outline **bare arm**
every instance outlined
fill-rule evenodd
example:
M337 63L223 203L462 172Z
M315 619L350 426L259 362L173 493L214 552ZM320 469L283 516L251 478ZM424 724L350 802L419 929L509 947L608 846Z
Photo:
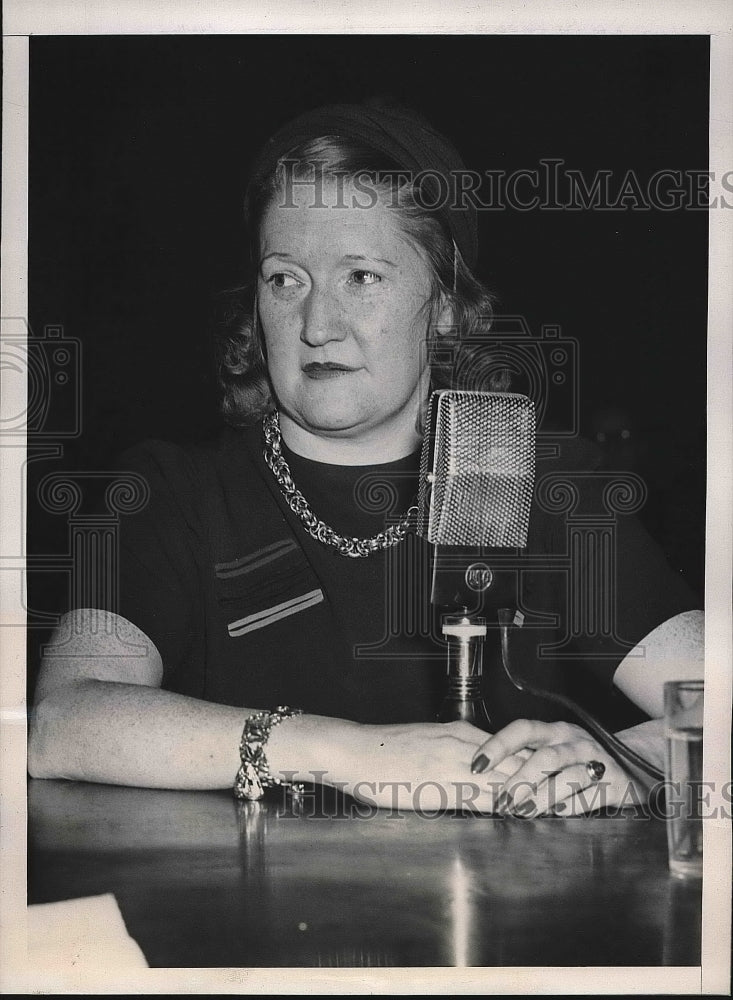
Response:
M80 611L64 620L44 655L31 724L28 771L36 778L62 778L141 786L187 789L230 788L239 765L239 742L246 717L263 706L235 708L213 704L162 690L163 665L155 645L131 623L103 611ZM470 789L469 762L486 734L465 723L373 726L307 714L273 728L266 750L271 771L295 780L331 783L378 805L393 806L395 793L403 808L451 806L469 801L478 808L489 808L492 794L485 787ZM415 790L425 782L445 788L445 794L433 787L416 799Z
M75 779L136 786L198 789L231 787L239 765L239 743L245 719L261 707L235 707L220 705L162 690L163 665L157 648L143 632L124 618L94 610L84 610L65 617L46 650L39 675L29 741L29 771L33 777ZM298 771L306 760L309 770L331 772L336 778L339 742L353 742L357 724L309 715L273 730L271 752L278 748L280 765L285 771Z
M661 624L650 633L625 657L614 674L614 684L638 706L654 719L664 715L663 686L666 681L702 679L704 672L704 611L696 610L682 613Z
M161 690L163 666L156 646L132 623L105 612L85 610L65 617L46 650L40 670L30 728L29 771L33 777L81 779L108 783L177 788L216 788L231 784L238 765L237 747L247 710L214 705Z
M664 622L647 635L623 660L614 674L614 684L633 702L650 716L650 720L618 733L624 743L659 769L664 770L664 683L668 681L704 679L704 611L692 610L678 615Z

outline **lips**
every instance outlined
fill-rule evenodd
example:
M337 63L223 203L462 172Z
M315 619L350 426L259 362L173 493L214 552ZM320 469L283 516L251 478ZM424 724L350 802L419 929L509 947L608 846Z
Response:
M346 365L334 362L311 362L301 367L303 372L308 377L312 379L323 379L339 377L350 372L356 371L358 369Z

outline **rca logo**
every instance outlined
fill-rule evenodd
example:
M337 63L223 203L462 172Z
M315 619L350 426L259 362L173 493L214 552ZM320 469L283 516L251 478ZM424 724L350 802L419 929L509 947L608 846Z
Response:
M469 566L465 573L465 581L467 586L474 592L482 592L486 590L491 586L493 579L493 574L491 569L484 563L474 563Z

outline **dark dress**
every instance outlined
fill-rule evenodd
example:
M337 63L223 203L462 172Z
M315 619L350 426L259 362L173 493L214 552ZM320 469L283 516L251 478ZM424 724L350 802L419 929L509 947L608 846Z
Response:
M241 431L226 429L209 445L185 447L154 441L128 452L120 466L145 478L151 497L141 511L121 516L117 594L107 608L129 619L152 639L164 660L164 688L217 703L263 709L286 703L309 712L369 722L433 721L445 687L446 651L430 596L433 547L412 532L399 546L364 559L346 558L311 538L287 506L263 457L260 425ZM535 495L527 549L500 554L501 574L515 583L515 601L524 614L524 626L513 635L513 669L535 685L566 690L616 728L642 719L612 686L613 673L626 652L661 622L699 604L633 514L634 498L599 471L596 450L576 439L556 454L538 455ZM407 509L416 494L418 455L383 465L347 468L308 461L284 450L296 483L317 515L344 535L372 536ZM520 693L509 682L500 664L495 630L490 629L485 646L485 696L495 728L518 716L551 719L569 717L552 705ZM479 551L466 559L492 557Z

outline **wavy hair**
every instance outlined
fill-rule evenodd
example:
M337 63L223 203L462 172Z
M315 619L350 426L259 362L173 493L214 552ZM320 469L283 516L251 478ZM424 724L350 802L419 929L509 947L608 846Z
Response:
M248 190L246 207L250 246L250 274L248 282L219 296L219 316L215 326L216 363L221 412L226 421L235 426L248 426L276 407L268 372L264 345L256 312L255 293L259 251L259 231L264 213L274 197L283 190L286 178L312 181L315 168L326 178L338 175L340 179L368 178L379 194L390 195L388 205L396 215L406 237L421 251L430 266L431 282L427 335L432 388L464 388L506 391L510 385L509 371L492 362L487 340L493 316L493 296L475 277L464 261L441 216L441 210L429 209L431 193L421 192L399 167L371 148L338 136L317 137L290 150L281 158L271 176ZM438 329L434 321L440 307L447 302L454 318L449 329Z

